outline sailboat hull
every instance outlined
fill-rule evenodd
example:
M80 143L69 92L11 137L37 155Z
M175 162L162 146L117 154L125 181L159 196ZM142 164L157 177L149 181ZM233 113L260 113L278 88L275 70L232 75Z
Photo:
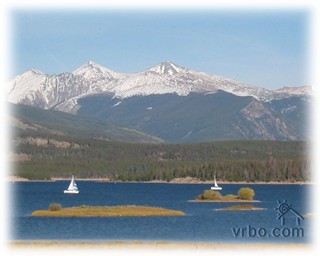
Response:
M222 190L222 188L220 187L211 187L211 190Z
M64 193L69 194L77 194L80 192L78 191L64 190Z

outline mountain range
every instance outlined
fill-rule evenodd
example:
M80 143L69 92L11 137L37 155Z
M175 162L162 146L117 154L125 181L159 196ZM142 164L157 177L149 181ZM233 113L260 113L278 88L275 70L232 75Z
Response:
M133 130L138 131L163 141L177 143L190 143L220 140L240 140L244 139L267 140L303 140L308 139L308 120L309 106L312 99L312 91L310 86L292 87L286 87L276 90L269 90L264 88L253 86L230 79L204 73L181 67L171 62L164 62L141 72L129 74L116 72L90 61L71 72L54 75L48 75L36 70L29 70L10 81L8 85L8 101L15 104L21 104L43 109L49 111L61 111L84 117L112 123Z

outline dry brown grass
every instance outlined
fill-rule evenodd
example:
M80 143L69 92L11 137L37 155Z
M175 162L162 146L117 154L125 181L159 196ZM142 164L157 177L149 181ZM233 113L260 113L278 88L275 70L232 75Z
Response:
M183 216L186 214L181 211L162 208L155 207L139 206L130 205L128 206L81 206L77 207L63 208L59 211L41 210L34 211L31 216L42 217L114 217L137 216Z

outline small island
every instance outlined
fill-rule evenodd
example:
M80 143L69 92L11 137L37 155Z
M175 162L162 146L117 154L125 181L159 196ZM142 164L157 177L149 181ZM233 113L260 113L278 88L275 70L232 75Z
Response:
M262 210L266 210L265 208L257 207L256 207L252 205L240 204L242 205L235 205L223 208L217 209L215 210L220 211L245 211Z
M206 190L194 200L190 200L189 202L220 202L218 203L225 202L261 202L257 200L253 200L255 193L253 189L249 188L241 188L238 192L237 196L232 194L225 195L221 195L221 193L217 191L211 190Z
M157 207L139 206L134 205L122 206L88 206L84 205L76 207L63 208L60 204L55 203L50 205L48 210L37 210L32 212L32 216L37 217L125 217L158 216L183 216L186 214L181 211L162 208Z

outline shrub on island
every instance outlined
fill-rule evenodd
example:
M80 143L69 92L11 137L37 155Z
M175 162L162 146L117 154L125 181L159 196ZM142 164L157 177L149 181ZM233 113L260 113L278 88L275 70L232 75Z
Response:
M203 194L197 196L196 200L199 201L203 200L204 201L219 201L223 202L240 201L244 201L244 200L248 201L252 201L255 194L254 190L250 188L246 187L248 188L240 188L237 195L229 194L225 195L221 195L221 193L217 191L211 190L205 190L204 189Z
M62 208L61 204L55 203L53 203L49 205L49 211L60 211Z
M222 198L222 197L221 193L216 191L210 190L205 190L201 196L200 194L197 198L197 199L202 200L221 200Z
M248 188L241 188L238 192L238 198L242 200L253 200L254 194L255 196L255 193L253 189L246 187Z

